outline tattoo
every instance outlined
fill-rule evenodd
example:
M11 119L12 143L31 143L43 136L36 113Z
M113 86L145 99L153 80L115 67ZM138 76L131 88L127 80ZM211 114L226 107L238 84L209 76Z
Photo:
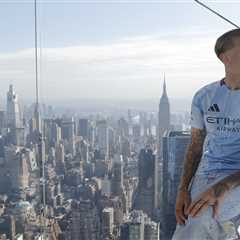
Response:
M184 189L188 189L189 184L197 169L201 159L202 155L203 145L206 134L205 130L198 129L194 128L192 128L191 133L191 141L188 147L185 157L184 165L181 179L180 183L179 188Z
M214 190L215 194L217 193L221 194L222 192L226 192L239 186L240 186L240 171L238 171L228 176L221 180L214 186ZM221 189L223 190L220 190Z
M226 183L223 182L223 183L215 185L213 189L214 191L214 195L216 198L220 197L229 190L229 188Z

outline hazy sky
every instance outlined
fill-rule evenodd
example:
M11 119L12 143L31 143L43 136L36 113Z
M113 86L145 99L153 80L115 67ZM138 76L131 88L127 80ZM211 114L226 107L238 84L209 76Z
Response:
M213 50L216 38L221 34L233 27L209 12L192 1L173 1L169 0L147 1L134 0L122 1L113 0L109 1L83 1L79 0L71 1L38 0L38 12L40 56L40 98L44 101L51 99L112 98L117 99L134 99L159 98L162 91L163 74L166 73L167 90L170 97L175 98L191 98L196 90L206 84L219 79L224 76L223 66L216 58ZM0 97L4 97L10 83L14 84L16 90L21 98L29 99L34 97L34 30L33 1L6 1L0 0L0 90ZM202 1L240 25L239 11L240 3L236 1Z

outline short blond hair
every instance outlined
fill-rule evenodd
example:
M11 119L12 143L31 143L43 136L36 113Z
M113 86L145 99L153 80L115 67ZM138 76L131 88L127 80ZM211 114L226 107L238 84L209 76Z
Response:
M219 58L220 54L223 53L228 50L232 49L235 45L234 41L236 38L240 38L240 29L234 29L225 33L217 39L215 46L215 52L218 58Z

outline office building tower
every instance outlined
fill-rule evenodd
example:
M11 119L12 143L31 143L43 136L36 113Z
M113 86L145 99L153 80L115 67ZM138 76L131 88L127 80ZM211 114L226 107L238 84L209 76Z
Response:
M6 123L9 130L10 142L15 145L19 145L23 146L24 144L24 132L23 123L22 114L20 110L20 107L17 94L14 92L13 87L12 85L9 86L9 90L7 93L7 102L6 119Z
M102 238L105 239L111 239L112 233L113 235L114 221L114 212L113 208L104 208L102 212Z
M65 168L65 156L64 145L61 143L57 143L59 144L56 144L55 150L55 154L56 170L57 174L64 174Z
M46 145L46 151L49 152L49 149L59 143L62 139L62 133L61 128L58 124L57 122L56 122L52 119L44 119L43 132L44 137Z
M127 121L123 118L120 118L118 121L118 134L122 137L128 137L129 135L129 125Z
M113 196L121 196L123 192L123 162L122 155L115 154L117 155L114 156L113 163L112 174L111 187L111 191Z
M135 142L139 142L141 135L141 125L139 124L134 124L132 128L133 138Z
M93 202L89 200L82 200L80 201L73 201L71 207L72 211L72 215L71 217L72 221L70 226L70 230L71 240L100 240L100 222L97 209Z
M111 181L109 180L107 175L105 175L104 179L101 180L101 196L105 196L109 198L110 198L111 194Z
M178 186L180 182L180 179L183 168L184 161L186 149L190 141L190 132L176 131L169 131L164 134L163 140L163 170L162 174L163 178L162 185L163 183L162 190L163 188L161 199L161 204L160 208L162 213L161 230L162 238L165 239L171 239L171 238L176 226L175 209L176 197Z
M116 136L115 131L112 127L108 127L108 158L105 159L108 160L114 156L115 150L115 138Z
M0 111L0 134L1 134L5 126L5 112L1 110Z
M133 209L143 210L149 217L152 217L155 206L158 203L154 203L154 193L155 189L154 185L156 160L155 156L150 148L144 148L146 149L141 149L139 156L138 166L138 170L139 178L137 189L134 198L133 205Z
M56 154L55 149L56 148L52 147L49 149L48 158L48 163L52 165L54 167L56 167Z
M76 143L76 150L77 154L79 154L81 159L84 163L87 162L89 162L89 143L85 140L82 139Z
M159 224L155 223L156 222L151 221L149 217L141 211L133 210L129 215L126 219L126 220L121 226L120 236L120 240L159 240Z
M68 117L64 117L61 122L62 136L63 139L66 140L67 143L65 144L66 150L66 152L70 152L74 157L76 153L76 149L75 132L75 122L73 117L69 118Z
M89 143L92 147L96 142L96 137L97 133L95 132L97 132L96 127L96 123L91 121L89 123Z
M14 240L16 235L16 229L15 218L13 216L9 215L5 215L0 218L0 234L6 234L7 239Z
M131 148L129 139L125 137L120 137L120 152L123 157L123 158L125 162L127 158L130 157L131 153Z
M53 141L53 145L56 144L58 144L62 139L62 133L61 128L55 121L53 124L51 133Z
M153 221L152 222L150 218L145 218L144 236L144 239L147 240L160 240L160 234L159 223L157 223Z
M88 140L89 138L89 120L87 119L81 118L83 119L79 119L78 131L78 135L82 137L84 138L82 139Z
M10 177L11 185L11 189L17 189L15 190L21 189L25 189L30 186L29 185L29 167L27 163L27 158L25 150L18 147L11 145L13 146L5 147L5 154L4 152L5 158L5 171L9 173Z
M99 148L101 155L104 156L105 159L108 159L109 155L109 139L108 128L107 121L105 120L100 120L98 121L97 122L97 145Z
M129 217L129 221L128 221L124 223L125 227L124 226L122 227L121 236L120 240L145 240L144 237L144 213L141 211L132 211Z
M42 177L43 173L44 163L45 165L46 159L46 154L45 141L41 133L39 135L39 139L37 145L36 152L36 156L38 165L40 168L40 177Z
M27 164L30 172L33 172L37 170L38 168L37 162L36 155L35 151L32 150L27 148L24 148L24 154L27 160Z

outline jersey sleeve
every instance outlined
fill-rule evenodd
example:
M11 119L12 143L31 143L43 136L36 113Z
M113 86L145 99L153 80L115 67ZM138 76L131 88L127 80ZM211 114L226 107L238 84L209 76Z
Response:
M192 99L191 109L191 113L190 126L194 128L203 129L205 128L204 120L204 116L203 109L201 107L202 103L201 105L202 96L201 98L197 92Z

